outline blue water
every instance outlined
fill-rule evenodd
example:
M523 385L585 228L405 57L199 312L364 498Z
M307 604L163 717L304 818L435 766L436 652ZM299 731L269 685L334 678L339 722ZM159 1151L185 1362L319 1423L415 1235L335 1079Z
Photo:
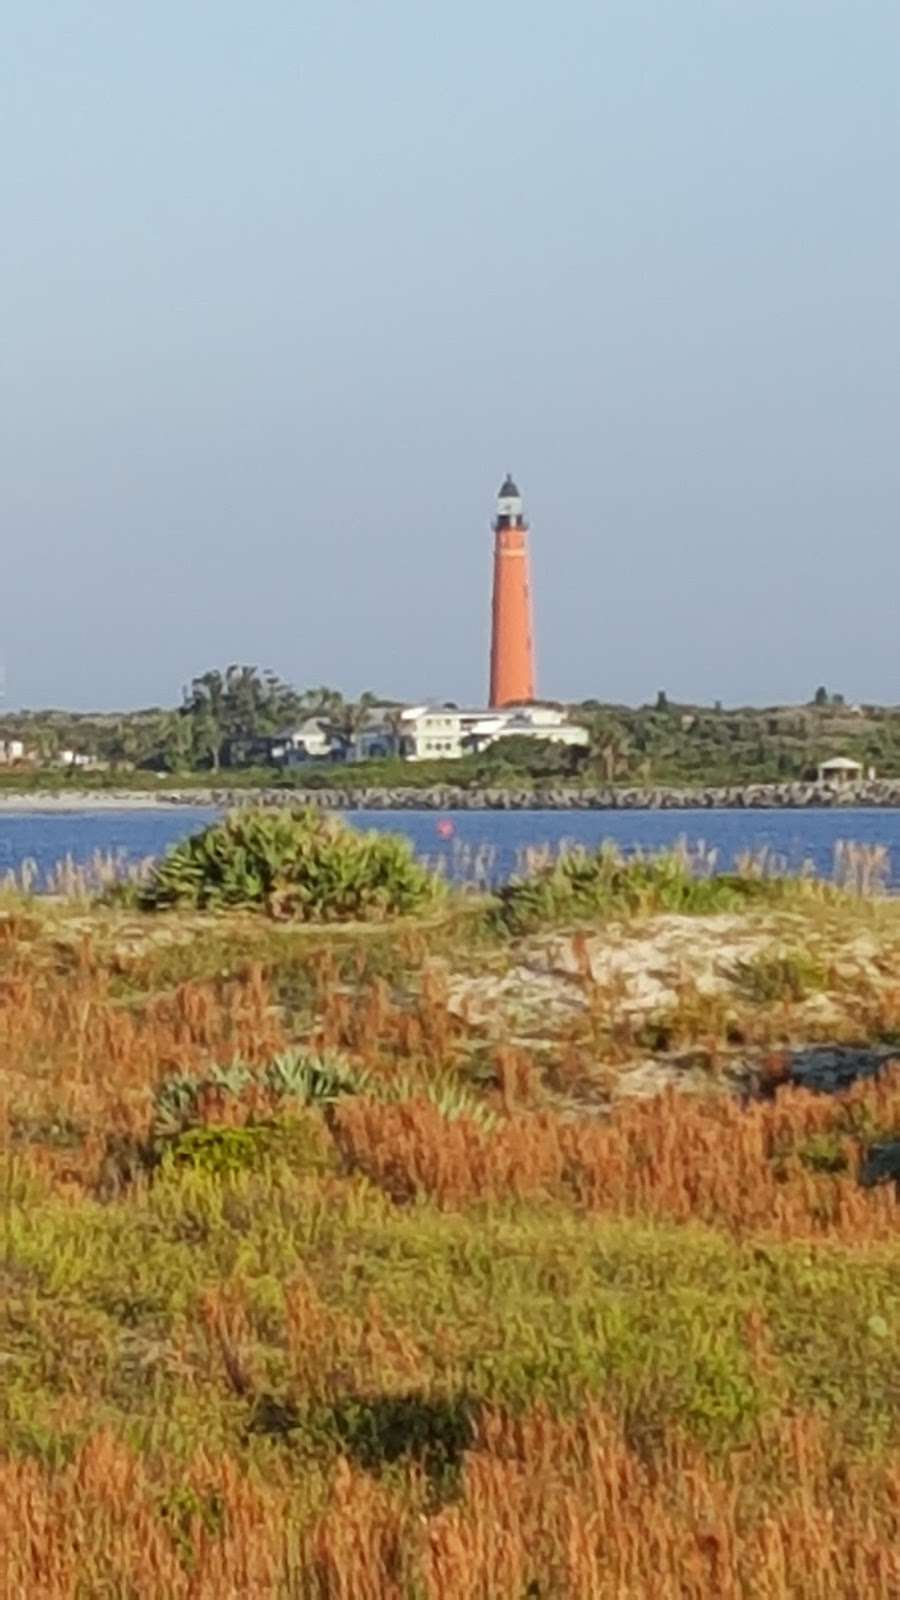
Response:
M78 864L88 864L98 854L119 856L124 861L138 861L164 852L169 846L213 819L217 813L209 808L177 808L172 809L118 810L0 813L0 878L20 868L25 861L34 861L41 876L68 857Z
M888 846L893 860L892 886L900 885L900 810L842 809L838 810L627 812L457 812L444 817L434 812L353 812L348 819L356 826L406 834L423 856L444 860L451 873L466 853L488 848L493 876L508 876L525 847L573 840L590 846L609 838L625 849L666 847L683 838L718 849L720 866L729 867L738 852L769 847L794 868L811 859L820 875L830 875L835 843L844 840ZM161 808L147 810L35 813L0 813L0 877L30 857L42 872L69 856L78 863L88 863L97 852L118 854L132 861L163 852L169 845L212 819L216 813L206 808ZM452 823L453 837L445 841L438 828Z

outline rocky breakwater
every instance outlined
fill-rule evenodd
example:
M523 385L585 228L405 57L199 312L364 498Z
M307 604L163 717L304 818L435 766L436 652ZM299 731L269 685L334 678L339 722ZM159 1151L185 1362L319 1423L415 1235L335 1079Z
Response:
M868 807L900 808L900 778L834 786L814 783L748 784L725 787L630 787L464 788L448 785L429 787L382 787L240 790L180 791L158 796L169 803L229 806L251 803L286 806L306 806L343 811L366 810L600 810L785 809Z

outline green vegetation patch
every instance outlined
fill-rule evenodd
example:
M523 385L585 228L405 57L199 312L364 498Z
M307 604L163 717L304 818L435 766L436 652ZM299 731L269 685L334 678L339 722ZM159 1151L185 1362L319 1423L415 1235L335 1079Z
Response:
M162 1144L161 1167L162 1172L189 1170L220 1178L240 1172L258 1170L271 1160L283 1160L302 1170L313 1170L327 1166L327 1157L321 1138L317 1138L315 1125L292 1119L283 1119L277 1122L232 1126L211 1125L189 1128Z
M667 1426L681 1425L712 1448L733 1448L784 1407L818 1408L861 1447L900 1443L900 1403L895 1380L900 1347L900 1294L896 1250L889 1247L845 1249L744 1244L698 1228L583 1219L554 1204L441 1215L425 1204L399 1213L364 1182L306 1173L277 1158L258 1169L213 1173L200 1163L106 1206L86 1200L77 1209L35 1185L10 1184L0 1334L5 1359L0 1449L51 1457L103 1421L139 1445L186 1461L198 1450L226 1448L263 1464L273 1446L287 1451L284 1470L349 1451L372 1466L408 1454L449 1460L479 1404L572 1410L594 1394L624 1417L631 1437L651 1443ZM235 1308L225 1323L246 1382L239 1394L202 1311L210 1291ZM311 1311L297 1322L288 1312L298 1279ZM82 1410L64 1412L74 1394Z
M434 1071L424 1076L405 1069L382 1074L356 1068L340 1053L314 1054L299 1050L283 1053L259 1068L240 1062L215 1067L203 1074L186 1074L164 1079L155 1095L153 1133L165 1151L171 1147L165 1142L200 1134L272 1134L279 1125L268 1122L238 1127L218 1124L214 1113L225 1115L244 1104L251 1108L261 1104L274 1110L330 1107L347 1095L362 1095L386 1104L421 1099L433 1104L447 1122L463 1118L489 1130L498 1119L475 1091L450 1070Z
M805 879L769 878L735 873L711 875L684 850L625 857L615 845L606 841L595 851L572 847L536 863L529 872L506 885L499 892L500 921L512 933L523 933L553 924L613 919L651 913L707 914L741 909L751 905L781 900L790 894L808 893L811 887Z
M233 907L260 907L276 917L309 921L379 920L418 912L433 906L444 894L441 881L416 861L410 842L390 835L356 833L335 817L310 810L240 809L173 847L154 868L148 882L140 889L139 904L148 911L178 906L217 910Z
M826 965L816 953L803 949L780 948L776 946L759 952L737 964L734 973L736 986L747 999L757 1003L780 1001L799 1002L825 989L829 981L829 973Z

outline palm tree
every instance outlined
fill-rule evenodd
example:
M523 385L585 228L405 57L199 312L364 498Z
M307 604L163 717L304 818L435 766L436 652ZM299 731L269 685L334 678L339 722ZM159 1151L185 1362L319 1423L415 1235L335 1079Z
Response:
M375 702L375 697L367 691L360 698L358 702L342 702L336 714L328 719L329 731L349 749L354 743L358 735L367 724L370 712Z
M403 754L403 737L405 730L404 709L401 705L389 710L386 714L384 720L391 736L392 754L398 757Z
M226 685L222 673L217 670L211 670L192 680L190 693L185 695L184 713L191 718L196 753L201 756L208 755L214 771L218 772L221 761L221 751L224 735Z
M320 718L331 723L337 719L344 704L343 696L338 691L323 685L305 690L300 697L300 703L303 715L313 718Z
M611 784L620 776L627 774L634 752L632 743L627 733L618 726L610 726L604 722L600 725L595 725L592 737L592 749L601 766L606 782Z

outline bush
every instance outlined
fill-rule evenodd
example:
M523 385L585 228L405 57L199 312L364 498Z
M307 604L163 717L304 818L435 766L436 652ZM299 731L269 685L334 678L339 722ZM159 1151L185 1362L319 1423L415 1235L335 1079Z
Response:
M273 1142L272 1131L264 1126L257 1125L249 1127L194 1127L180 1135L165 1147L162 1158L163 1168L187 1168L213 1176L220 1177L257 1168L267 1155L272 1153Z
M388 835L356 833L335 817L311 811L240 809L176 845L156 866L139 896L142 908L156 910L177 905L216 910L231 907L262 907L274 916L307 921L377 920L418 911L436 902L444 889L439 879L418 864L408 841Z
M537 864L527 875L504 886L499 892L501 920L509 931L517 933L548 925L657 912L705 913L736 908L751 899L769 897L775 889L775 880L769 882L731 874L712 876L697 873L686 851L661 852L657 855L624 857L615 845L606 842L593 852L574 847Z
M169 1175L191 1172L218 1179L245 1172L259 1172L272 1163L284 1163L296 1171L320 1174L333 1169L334 1163L327 1138L319 1120L306 1114L259 1122L249 1122L239 1126L216 1124L190 1127L173 1135L155 1140L149 1152L149 1170L153 1175Z

